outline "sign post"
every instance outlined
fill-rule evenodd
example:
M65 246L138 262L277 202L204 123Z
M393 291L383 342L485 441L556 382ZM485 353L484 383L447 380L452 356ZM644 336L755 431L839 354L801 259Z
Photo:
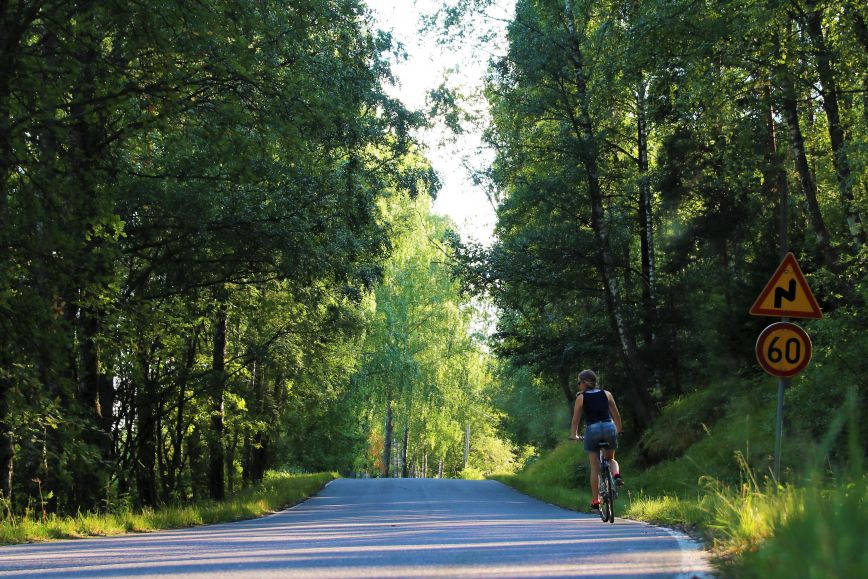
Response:
M803 370L809 362L812 354L812 346L809 336L798 326L788 322L788 318L822 319L823 315L793 254L787 253L751 308L749 314L757 316L780 316L782 321L768 326L759 336L756 346L756 355L760 364L767 373L779 377L775 439L774 476L779 482L781 462L784 395L790 378Z

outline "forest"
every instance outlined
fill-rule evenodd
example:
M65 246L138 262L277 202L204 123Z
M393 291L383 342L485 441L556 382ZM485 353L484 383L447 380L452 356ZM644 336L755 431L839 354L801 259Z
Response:
M471 429L506 469L513 459L508 446L494 435L495 419L482 394L491 374L481 341L469 332L474 307L462 297L437 245L449 224L428 214L439 184L413 133L428 121L386 94L383 87L393 80L386 61L399 51L387 34L376 31L362 3L344 1L160 3L20 1L0 6L0 252L0 493L6 514L34 512L68 514L127 506L142 507L224 497L261 480L268 469L337 470L345 473L454 475L468 464L463 439Z
M694 426L722 415L720 404L741 384L763 379L753 351L758 333L774 319L751 317L747 312L787 250L795 253L826 316L806 325L817 346L809 371L788 391L790 427L821 438L849 394L864 401L866 264L868 81L868 41L865 6L854 1L660 1L516 1L506 54L491 61L484 92L491 116L484 135L496 158L478 177L486 182L498 206L497 242L490 248L454 239L464 291L490 296L499 314L493 350L506 364L501 394L514 442L550 447L560 438L568 418L551 420L556 405L564 415L576 393L575 374L582 366L599 370L607 387L618 393L631 437L640 443L668 404L701 391L707 398ZM484 22L493 2L479 0L452 4L432 20L447 42L456 40L471 22ZM822 389L824 413L815 411L811 390ZM459 91L446 88L441 103L451 105ZM774 397L774 381L767 376L768 392Z
M810 367L787 391L787 430L808 440L826 438L829 465L845 459L846 439L865 457L855 426L868 420L866 339L868 164L868 13L863 3L847 0L518 0L507 28L505 53L491 57L482 95L488 114L474 119L455 86L431 93L430 110L409 110L386 91L402 48L378 28L361 0L147 2L14 0L0 3L0 499L7 517L38 510L60 514L222 499L261 481L268 470L337 471L346 476L478 477L518 470L566 438L578 371L592 367L618 399L638 465L664 461L661 414L673 405L693 401L688 439L724 415L724 405L759 384L761 405L774 397L774 386L753 358L756 336L771 320L748 316L748 310L786 251L795 253L825 316L804 324L816 348ZM430 211L440 184L417 134L440 121L459 131L480 122L495 161L477 174L497 208L496 240L490 247L461 238L449 220ZM484 23L494 0L449 1L427 24L445 42L463 42L470 22ZM760 444L746 460L756 469L768 468L769 451ZM845 425L837 416L849 401L859 416ZM788 454L790 473L802 455Z

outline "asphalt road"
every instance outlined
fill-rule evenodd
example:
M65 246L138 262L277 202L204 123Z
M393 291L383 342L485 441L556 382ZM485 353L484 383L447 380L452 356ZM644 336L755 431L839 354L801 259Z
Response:
M255 520L155 533L4 547L0 548L0 577L139 577L158 576L191 577L415 577L447 576L480 577L692 577L710 571L704 554L693 544L660 528L617 518L615 524L605 524L596 517L564 510L527 497L497 482L424 479L341 479L334 481L315 497L291 509Z

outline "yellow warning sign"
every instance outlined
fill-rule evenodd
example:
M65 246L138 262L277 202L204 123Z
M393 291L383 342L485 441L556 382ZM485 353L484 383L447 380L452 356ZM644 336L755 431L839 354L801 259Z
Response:
M749 312L751 315L799 318L821 319L823 315L793 254L788 253L754 303Z

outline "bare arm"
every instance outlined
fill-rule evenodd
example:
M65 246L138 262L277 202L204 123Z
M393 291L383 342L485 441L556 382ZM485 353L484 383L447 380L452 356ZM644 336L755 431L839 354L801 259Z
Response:
M571 426L571 433L570 437L574 439L578 438L578 430L580 422L581 416L581 411L583 403L583 397L580 393L577 397L575 404L574 409Z
M610 392L606 391L606 395L608 399L609 405L609 409L610 413L613 418L618 433L622 433L622 425L621 416L619 412L616 404L613 397Z

